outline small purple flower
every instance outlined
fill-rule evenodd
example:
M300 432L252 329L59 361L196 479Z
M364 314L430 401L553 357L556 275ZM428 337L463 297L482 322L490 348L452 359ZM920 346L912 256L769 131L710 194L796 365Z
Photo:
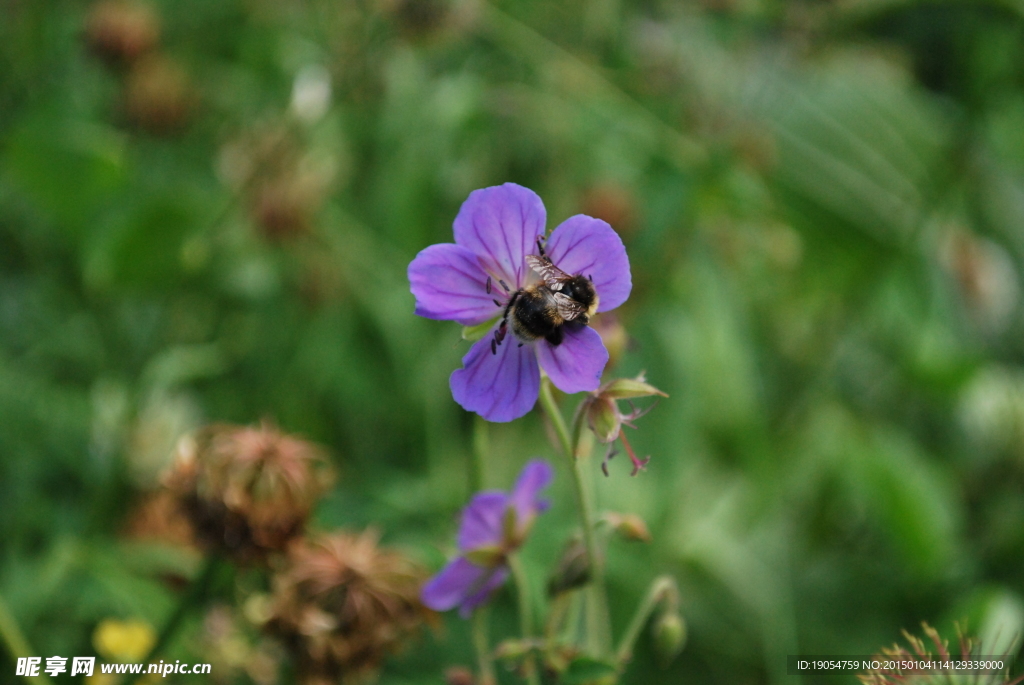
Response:
M537 515L548 508L549 503L537 496L553 479L553 469L546 461L532 459L524 468L511 492L485 491L476 494L463 511L457 542L461 555L453 560L424 586L421 597L426 606L437 611L446 611L459 606L460 616L468 617L474 608L486 602L490 595L505 582L509 574L507 557L523 544Z
M511 183L473 191L462 206L454 222L455 244L435 244L421 251L407 269L418 315L473 326L502 317L514 293L541 279L526 262L526 256L543 254L539 246L545 235L546 213L543 203L533 191ZM609 355L598 333L580 322L563 325L561 341L553 343L542 337L529 342L513 338L501 345L504 329L495 336L500 324L497 320L491 334L476 342L463 359L463 368L452 373L449 383L455 400L464 408L492 421L507 422L527 414L538 399L541 368L561 391L572 393L596 390ZM628 258L620 238L605 221L578 214L561 223L547 238L544 252L553 265L569 276L586 275L598 296L596 312L610 311L624 302L632 289Z

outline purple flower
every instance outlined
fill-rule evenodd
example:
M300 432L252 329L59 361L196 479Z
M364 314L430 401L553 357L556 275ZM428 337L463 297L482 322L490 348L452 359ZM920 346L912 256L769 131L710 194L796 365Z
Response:
M545 254L557 269L571 276L586 275L597 295L596 312L612 310L628 298L631 288L629 262L621 239L606 222L582 214L568 218L549 235L543 254L540 246L545 234L546 211L535 192L512 183L473 191L462 206L454 222L455 244L436 244L420 252L407 269L418 315L473 326L505 316L509 301L519 290L542 280L527 264L526 256ZM609 355L599 335L580 318L561 327L562 339L553 343L543 337L532 340L511 339L501 345L505 330L497 319L491 334L476 342L463 359L463 368L452 373L450 383L454 399L463 407L491 421L507 422L527 414L538 399L541 368L559 389L568 393L596 390Z
M426 606L437 611L446 611L459 606L461 616L468 617L472 610L487 601L491 594L505 582L509 574L507 556L522 545L537 515L548 508L549 503L537 496L553 479L553 469L546 461L532 459L524 468L511 492L485 491L476 494L463 511L457 542L461 555L453 560L424 586L421 597Z

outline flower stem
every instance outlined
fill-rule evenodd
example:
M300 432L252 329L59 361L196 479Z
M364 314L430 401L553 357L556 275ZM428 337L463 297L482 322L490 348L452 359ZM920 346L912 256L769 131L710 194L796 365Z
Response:
M2 596L0 596L0 638L6 646L13 660L34 656L33 651L23 634L17 622ZM33 677L25 676L26 681L43 685L50 685L51 681L47 675L42 673Z
M508 559L509 564L516 587L518 599L522 639L528 642L532 640L534 631L532 606L528 579L518 555L513 553ZM529 685L540 685L539 677L534 656L531 652L523 661L525 679Z
M474 419L472 439L472 459L470 471L470 492L476 492L484 489L486 482L486 465L489 448L488 422L480 416L474 414Z
M602 567L594 534L595 520L586 467L589 461L585 456L577 453L582 432L580 415L574 420L573 440L553 396L550 379L543 377L540 392L541 405L552 424L561 444L562 449L570 463L583 532L583 538L592 579L586 591L588 601L586 606L587 646L597 657L610 650L610 633Z
M477 655L480 685L497 685L492 654L489 643L489 607L483 605L474 610L472 621L472 641Z
M187 614L205 598L210 584L220 567L221 556L213 553L206 561L205 565L161 630L154 645L144 659L143 663L151 663L167 645L177 632ZM141 675L128 681L131 685L142 679Z
M638 606L626 631L623 635L616 650L616 660L620 666L625 664L632 656L633 649L639 635L650 616L661 602L665 602L668 609L675 610L678 603L678 591L675 580L670 576L661 576L653 580L644 599Z

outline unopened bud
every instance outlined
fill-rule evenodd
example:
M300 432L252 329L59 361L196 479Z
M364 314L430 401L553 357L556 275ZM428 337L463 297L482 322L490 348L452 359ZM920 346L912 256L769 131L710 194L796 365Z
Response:
M591 580L591 571L585 545L580 539L576 538L569 541L564 549L555 571L549 580L548 587L549 596L556 596L563 593L586 585Z
M685 645L687 638L687 631L685 623L681 616L675 611L666 611L660 615L652 627L655 646L655 650L663 667L669 665L674 658L681 652Z
M639 516L635 514L623 514L609 519L616 531L626 539L632 541L649 542L653 539L648 527L644 520Z
M621 427L621 416L614 400L600 396L589 398L586 407L588 425L594 433L598 440L604 443L612 442L618 437Z
M519 639L509 639L503 641L495 648L494 657L500 660L519 660L528 654L532 650L538 646L531 641Z

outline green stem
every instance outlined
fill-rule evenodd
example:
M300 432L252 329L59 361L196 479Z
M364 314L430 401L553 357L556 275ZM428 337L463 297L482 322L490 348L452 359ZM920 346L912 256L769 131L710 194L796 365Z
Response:
M474 415L472 442L473 459L470 471L470 480L471 492L476 492L484 489L486 482L486 465L489 452L488 422L478 415Z
M543 377L540 390L540 401L543 409L554 427L563 451L570 464L583 533L583 538L592 579L586 591L588 599L586 611L588 649L598 656L602 655L610 649L610 631L608 620L607 604L604 587L603 570L594 534L595 520L586 467L589 461L585 456L577 453L582 431L581 413L577 414L573 429L574 442L553 396L550 379Z
M623 635L616 650L616 661L623 666L632 656L633 649L641 631L653 612L661 602L665 602L667 610L676 610L678 602L678 591L675 580L669 576L661 576L653 580L643 601L638 606L627 629Z
M14 660L34 656L33 651L2 596L0 596L0 636ZM25 676L26 681L43 685L50 685L51 681L48 676L41 672L36 677ZM42 667L40 663L40 672Z
M156 641L144 659L142 663L151 663L167 645L177 632L188 613L204 599L211 581L219 568L221 557L213 553L206 561L205 565L177 606L174 612L168 619L158 636ZM132 685L142 679L141 675L128 681Z
M489 614L489 608L485 605L479 607L473 612L472 625L472 641L477 655L480 685L496 685L497 683L492 654L489 643L489 628L488 624Z
M531 642L534 636L533 614L528 579L517 554L511 554L508 559L509 564L517 591L522 639L527 642ZM525 673L525 679L529 685L540 685L539 677L534 656L531 651L524 660L523 664Z

